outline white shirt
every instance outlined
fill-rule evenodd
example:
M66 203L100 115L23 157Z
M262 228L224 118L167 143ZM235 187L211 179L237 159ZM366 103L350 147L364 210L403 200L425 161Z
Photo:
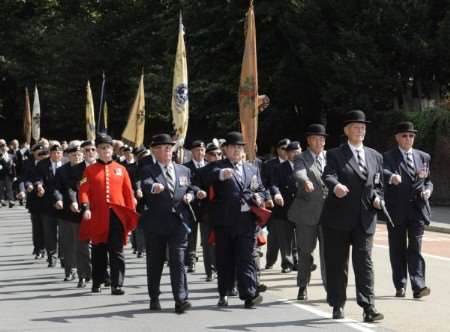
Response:
M355 146L351 144L348 141L348 144L353 154L355 159L357 162L359 161L358 156L358 152L356 151L360 151L359 155L362 160L363 164L366 165L364 147L362 144L359 146Z
M196 169L200 168L205 166L205 161L203 160L199 162L195 161L197 160L192 159L193 162Z
M399 149L401 152L403 156L405 162L407 162L407 154L411 154L411 158L412 158L414 164L413 151L413 149L411 148L407 151L399 147Z

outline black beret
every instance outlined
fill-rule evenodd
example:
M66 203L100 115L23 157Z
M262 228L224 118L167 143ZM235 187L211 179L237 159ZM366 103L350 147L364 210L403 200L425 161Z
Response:
M284 148L291 142L290 139L286 138L279 140L278 142L276 146L278 147L276 148Z
M98 135L95 140L96 147L97 146L101 144L107 144L113 146L113 141L111 136L104 134L98 134Z
M87 140L83 142L80 146L82 148L86 147L87 146L95 146L95 142L91 140Z
M56 151L63 151L62 147L58 144L55 144L51 146L50 149L51 152Z
M287 151L299 150L301 147L299 142L297 141L293 141L289 143L285 148L286 152Z
M191 149L192 149L196 148L201 147L205 148L205 143L203 141L199 140L194 140L196 141L193 141L191 145Z
M212 143L208 143L206 147L206 153L209 153L210 152L219 150L220 152L220 147L218 147L215 143L211 142Z
M36 143L38 144L33 145L31 149L32 152L39 150L45 149L44 148L44 146L40 143Z

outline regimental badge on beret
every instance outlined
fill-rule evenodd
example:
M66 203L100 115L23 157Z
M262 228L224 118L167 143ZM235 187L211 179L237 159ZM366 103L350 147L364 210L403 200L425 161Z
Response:
M115 170L114 168L114 173L118 176L122 176L123 173L121 168L116 168Z

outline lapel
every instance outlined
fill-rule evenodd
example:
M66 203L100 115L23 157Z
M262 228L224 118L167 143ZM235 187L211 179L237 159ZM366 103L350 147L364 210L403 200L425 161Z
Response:
M307 166L310 165L309 169L314 176L318 182L321 182L321 178L320 171L317 166L314 158L311 151L307 150L307 152L305 152L305 161L307 162Z
M359 169L359 167L355 158L352 151L349 146L348 143L344 143L341 147L341 149L344 155L345 159L345 160L351 167L358 176L362 179L364 178L362 174Z
M417 150L413 149L412 151L413 157L415 163L416 173L417 173L424 168L423 162Z
M233 174L233 180L238 188L242 191L244 189L243 185L237 178L235 174ZM230 160L228 159L225 161L228 163L229 167L233 169L234 171L234 166ZM244 164L243 162L243 173L245 173L245 169ZM245 181L245 174L243 174L244 179L241 180Z
M174 195L178 192L179 188L179 183L180 183L179 179L180 177L179 173L180 169L179 169L177 164L173 163L174 171L175 175L174 182L175 186L174 187ZM195 165L194 166L195 168Z
M412 180L414 180L414 179L411 175L408 170L406 161L404 156L400 149L401 148L397 148L397 160L400 166L400 168L402 168L405 174ZM415 160L415 155L413 150L413 157ZM417 161L416 164L417 166Z
M366 165L368 172L367 180L366 183L369 183L372 178L373 180L373 177L376 171L376 164L374 158L373 160L372 152L371 154L367 147L364 146L364 150L365 156Z
M149 169L155 182L156 182L163 184L166 188L167 186L167 182L162 170L158 163L151 165L151 167L149 167Z

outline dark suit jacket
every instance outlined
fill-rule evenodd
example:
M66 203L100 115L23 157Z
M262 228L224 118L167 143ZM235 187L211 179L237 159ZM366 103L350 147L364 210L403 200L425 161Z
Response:
M70 207L73 202L77 202L77 190L72 189L77 187L77 181L81 180L78 179L76 169L77 165L73 166L68 162L56 170L55 181L55 189L53 193L54 201L59 201L60 199L63 203L63 209L60 213L61 218L73 222L80 223L81 219L81 213L75 213L70 210Z
M431 215L429 204L421 196L421 192L425 190L433 191L433 185L430 179L429 171L425 174L420 174L421 176L412 177L407 170L407 165L402 153L397 147L384 154L385 199L387 208L393 220L394 224L401 224L408 220L416 220L422 223L429 224ZM429 154L419 150L413 149L413 158L415 163L416 171L419 171L425 167L429 170L431 158ZM402 183L398 185L389 184L389 180L393 174L399 174L402 178Z
M327 152L326 158L327 162L322 178L329 191L323 207L320 223L325 226L336 229L349 231L361 224L367 234L372 234L375 232L377 211L372 205L376 196L383 197L383 164L382 155L376 151L368 147L364 147L365 158L368 171L367 181L363 181L357 162L348 144L344 144ZM334 193L334 189L338 182L348 187L349 192L344 198L338 198Z
M190 169L191 175L191 179L192 189L193 189L195 193L200 189L197 185L196 182L196 178L198 178L198 174L202 168L203 168L207 165L206 159L205 162L204 160L205 166L197 169L195 166L194 162L192 160L188 162L183 165L187 167ZM203 210L203 201L197 200L193 202L192 203L192 207L196 216L196 220L200 220L203 213L202 208Z
M262 182L265 188L269 189L270 188L272 184L273 172L276 166L277 167L280 163L279 157L275 157L261 164L261 176Z
M44 213L50 215L54 215L58 217L62 216L62 211L56 210L54 206L55 202L54 192L56 185L56 171L54 176L52 168L51 162L49 157L38 162L36 166L36 173L35 184L41 183L43 185L45 192L41 202L44 205L45 209Z
M30 213L41 213L45 211L45 205L41 203L43 202L43 198L38 197L36 194L36 190L29 192L26 191L26 188L30 185L34 186L37 176L37 165L34 158L32 156L25 161L23 165L22 175L19 181L19 190L26 193L26 207Z
M215 162L206 178L205 184L208 188L212 184L215 194L215 198L211 205L211 219L214 226L232 226L238 232L242 231L244 232L251 231L252 226L254 228L255 224L249 225L239 225L241 210L241 206L244 201L250 206L253 206L252 197L253 194L258 193L263 200L266 196L266 193L260 177L259 170L254 166L247 162L243 162L243 183L241 184L235 177L222 181L220 179L220 170L227 168L233 168L232 163L227 159Z
M167 189L167 184L166 179L158 163L152 165L148 165L143 169L142 182L142 189L144 196L145 203L152 207L143 213L140 218L140 227L146 232L160 234L170 234L175 230L178 225L182 224L189 228L190 222L189 207L184 203L183 198L186 193L190 193L194 195L190 182L190 171L187 167L180 165L174 163L175 177L175 186L173 198ZM158 194L152 194L152 186L156 183L160 183L164 185L166 189L162 192Z
M270 192L273 198L277 194L281 194L284 200L284 205L285 206L281 207L275 204L275 206L272 211L273 212L272 217L279 218L287 220L287 213L291 205L294 200L297 189L297 185L296 180L294 176L293 170L290 165L288 160L275 167L273 171L272 184L270 188Z

